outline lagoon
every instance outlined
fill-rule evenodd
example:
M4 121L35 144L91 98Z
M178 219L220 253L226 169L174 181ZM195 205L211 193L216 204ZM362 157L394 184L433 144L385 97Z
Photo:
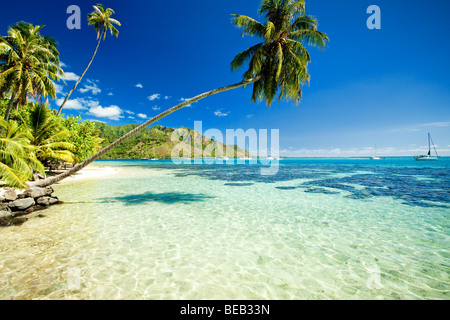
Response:
M94 167L114 168L109 174L88 176L82 179L69 179L53 187L62 203L43 212L44 218L34 217L22 225L0 229L0 299L13 299L273 299L449 299L450 284L450 158L444 158L432 163L419 163L410 158L390 158L377 160L351 159L283 159L275 176L261 176L259 164L191 164L175 165L169 160L151 161L131 160L95 161Z

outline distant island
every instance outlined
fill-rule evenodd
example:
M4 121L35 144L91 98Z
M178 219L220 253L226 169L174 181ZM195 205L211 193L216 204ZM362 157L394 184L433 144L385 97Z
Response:
M204 149L212 150L211 157L216 157L215 150L223 150L223 155L226 155L226 150L227 146L220 142L205 136L194 130L182 127L178 129L156 125L151 128L147 128L141 131L104 155L101 159L140 159L144 158L171 159L173 148L181 143L185 143L186 147L190 147L191 152L190 156L184 153L183 158L194 158L196 154L202 154ZM126 133L132 130L138 126L137 124L129 124L122 126L111 126L97 121L95 124L99 131L99 137L103 140L101 144L103 148L108 145ZM235 145L230 145L231 149L234 150L234 158L253 156L248 151ZM172 141L173 136L177 137L177 140ZM186 132L191 136L186 138ZM190 146L186 144L187 140L190 144Z

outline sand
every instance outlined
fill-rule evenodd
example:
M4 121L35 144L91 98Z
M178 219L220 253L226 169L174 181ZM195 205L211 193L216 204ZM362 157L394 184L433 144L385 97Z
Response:
M81 170L77 173L61 181L61 183L69 182L87 179L103 177L109 176L118 173L121 169L117 168L102 166L96 166L90 165L85 168Z

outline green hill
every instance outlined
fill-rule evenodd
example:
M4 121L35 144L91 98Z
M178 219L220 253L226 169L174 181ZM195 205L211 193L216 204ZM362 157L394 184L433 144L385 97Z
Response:
M226 145L202 135L196 131L186 128L181 128L177 129L156 125L151 128L147 128L125 141L105 155L102 159L134 159L149 158L168 159L172 158L172 150L176 147L185 151L179 155L185 158L193 158L199 154L211 154L211 157L219 157L226 155L231 158L243 157L250 154L243 149L236 146L230 146L231 154L227 155L226 152ZM116 127L97 122L96 126L99 130L99 135L103 140L102 147L106 146L138 126L137 124L132 124Z

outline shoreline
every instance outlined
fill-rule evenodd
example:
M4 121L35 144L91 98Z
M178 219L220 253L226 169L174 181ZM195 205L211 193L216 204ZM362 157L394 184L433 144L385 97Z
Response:
M69 183L75 181L83 180L93 178L98 178L103 177L110 176L119 172L122 169L118 168L110 167L106 166L88 165L88 166L71 176L70 176L58 183L56 184L60 184Z
M27 189L20 189L5 187L0 187L0 227L19 226L35 215L41 217L45 216L38 212L48 209L52 205L63 203L58 198L52 186L44 188L34 187ZM54 185L62 185L69 184L75 181L81 181L89 179L95 179L113 175L120 171L120 169L111 167L90 165L73 175ZM53 171L54 175L60 173Z

